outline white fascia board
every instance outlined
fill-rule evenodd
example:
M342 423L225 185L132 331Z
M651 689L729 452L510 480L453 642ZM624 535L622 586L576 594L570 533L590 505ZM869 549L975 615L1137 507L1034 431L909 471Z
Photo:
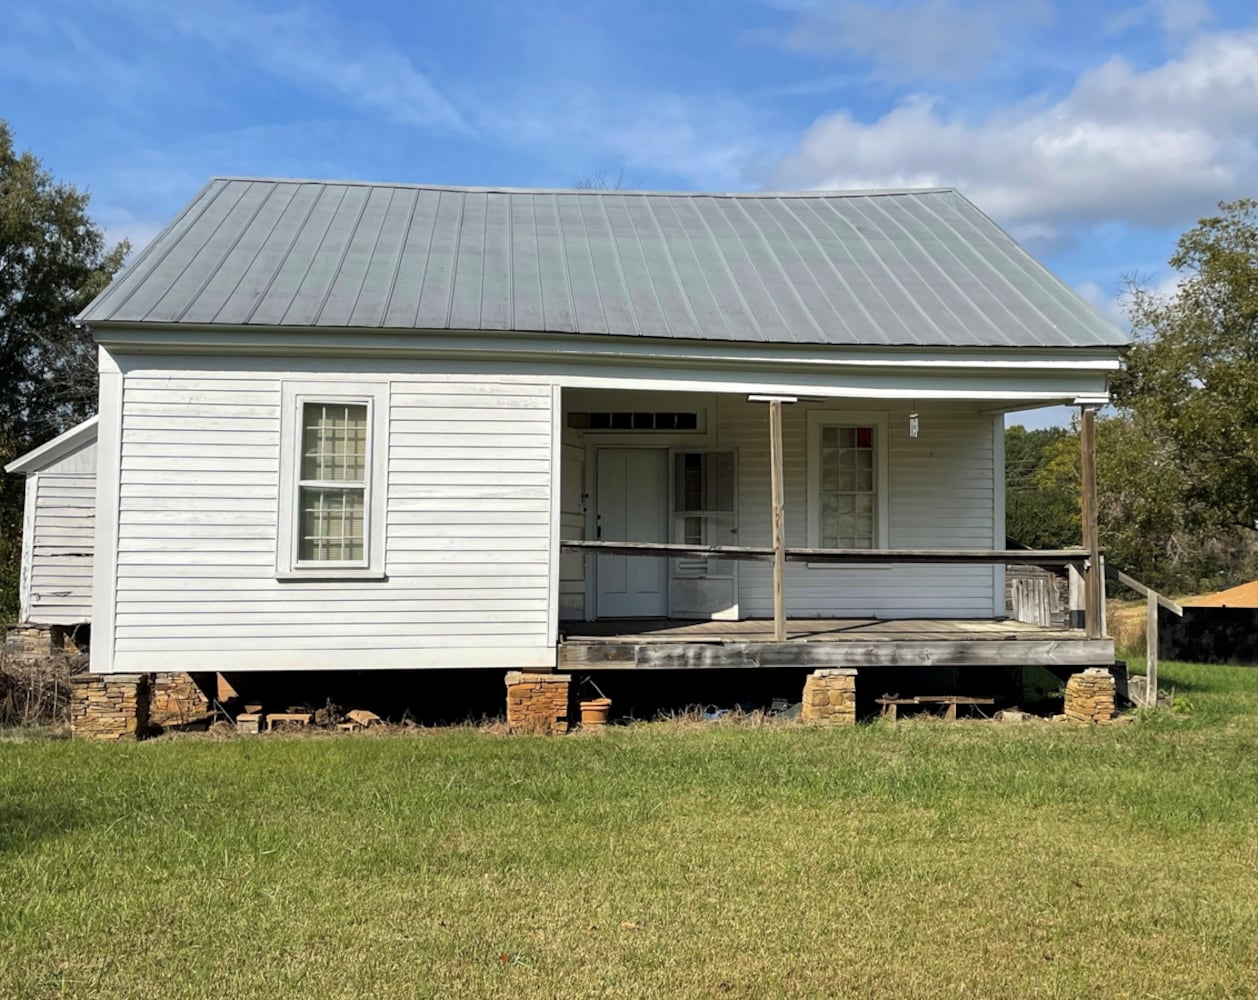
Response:
M805 364L824 367L967 369L978 371L1041 369L1115 371L1121 369L1121 350L1107 347L1077 348L878 347L694 341L569 334L488 333L473 331L391 331L321 328L288 329L272 327L149 327L96 324L92 330L101 345L131 353L298 354L313 356L499 356L517 359L542 358L616 359L620 363L670 364L677 365L711 362L756 366Z
M96 440L98 417L93 416L35 449L15 459L4 467L4 472L29 475L38 472Z
M307 354L137 354L117 354L116 358L124 373L199 370L221 372L275 373L280 377L333 379L357 374L419 376L436 378L473 376L502 382L529 381L572 388L817 397L843 399L957 400L990 404L994 408L1069 403L1082 394L1105 392L1108 371L1023 368L1007 371L940 370L907 368L888 370L866 368L842 370L813 365L754 366L695 362L687 364L633 364L622 359L561 357L544 360L515 356L397 356L357 355L334 358Z

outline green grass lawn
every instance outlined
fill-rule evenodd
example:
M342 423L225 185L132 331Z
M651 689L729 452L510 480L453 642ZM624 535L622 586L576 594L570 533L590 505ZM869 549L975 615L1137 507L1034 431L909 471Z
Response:
M0 996L9 997L847 997L1249 997L1258 992L1258 670L1162 664L1161 680L1188 710L1094 731L1049 724L907 722L822 731L799 727L642 725L569 738L506 737L466 728L403 736L167 738L135 746L23 740L0 743Z

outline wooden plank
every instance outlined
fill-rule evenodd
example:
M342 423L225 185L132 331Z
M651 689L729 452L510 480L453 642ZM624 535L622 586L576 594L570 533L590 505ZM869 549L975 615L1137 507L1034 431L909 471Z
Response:
M977 549L827 549L786 547L785 559L789 562L868 564L987 564L997 562L1012 562L1050 567L1062 567L1083 562L1088 555L1084 549L1047 550L1040 551ZM650 557L742 560L772 562L775 556L773 547L751 546L701 546L672 543L622 542L597 540L563 539L561 545L562 551Z
M782 430L782 400L774 399L769 402L770 426L770 440L772 545L774 553L773 574L774 639L779 642L786 640L785 551L783 447Z
M561 549L568 552L596 552L597 554L677 558L710 559L732 559L770 562L774 559L772 547L730 546L699 546L671 543L620 542L590 539L592 540L562 540Z
M919 666L951 667L1040 665L1047 666L1085 666L1113 664L1114 652L1112 639L1073 639L1015 643L956 640L920 641L911 640L838 643L813 642L639 643L585 643L566 641L559 646L558 662L560 669L690 669Z
M1155 597L1158 604L1179 617L1183 617L1183 608L1179 604L1155 591L1130 576L1122 571L1107 565L1105 569L1105 575L1107 579L1114 580L1134 591L1141 596L1148 598Z

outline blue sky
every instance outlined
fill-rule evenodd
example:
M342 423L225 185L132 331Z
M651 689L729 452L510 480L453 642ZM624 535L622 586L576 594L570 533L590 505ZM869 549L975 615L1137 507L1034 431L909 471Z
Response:
M0 114L55 175L91 191L93 213L111 235L143 244L214 174L251 174L481 185L564 186L595 172L637 188L728 190L956 185L1090 300L1120 322L1116 299L1126 274L1167 285L1166 262L1177 234L1224 199L1258 194L1258 8L1249 0L1059 0L911 0L880 3L855 0L618 0L614 3L484 0L284 0L9 0L0 29Z

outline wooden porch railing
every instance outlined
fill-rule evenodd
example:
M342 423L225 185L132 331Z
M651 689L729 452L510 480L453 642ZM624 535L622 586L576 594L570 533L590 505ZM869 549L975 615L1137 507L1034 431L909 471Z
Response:
M1015 563L1051 568L1063 568L1071 565L1082 566L1089 558L1086 549L1036 550L998 549L833 549L785 547L785 561L822 564L960 564ZM562 551L607 555L705 559L725 559L774 562L774 547L728 545L701 546L678 543L647 543L598 540L562 540Z
M560 542L562 551L592 555L611 555L664 558L709 559L767 562L775 564L775 579L785 579L777 570L782 562L801 562L816 565L902 564L907 565L939 564L965 565L1001 563L1028 565L1059 571L1074 569L1086 582L1090 575L1089 551L1082 548L1051 550L995 549L835 549L730 545L703 545L568 539ZM1085 603L1084 625L1089 637L1101 637L1104 632L1102 620L1093 621ZM781 602L775 600L775 619L784 618L784 591ZM1100 579L1095 588L1104 600L1104 582ZM775 627L780 628L783 642L785 632L784 621L775 621Z
M1147 602L1146 619L1146 678L1145 707L1156 707L1158 687L1157 679L1159 650L1158 608L1162 607L1179 617L1183 617L1183 607L1120 570L1106 565L1104 574L1105 579L1114 581L1145 597Z

